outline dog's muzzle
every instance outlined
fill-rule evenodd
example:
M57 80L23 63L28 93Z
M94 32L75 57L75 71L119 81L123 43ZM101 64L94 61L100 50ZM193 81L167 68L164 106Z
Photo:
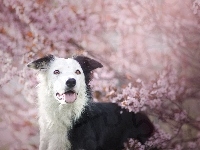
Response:
M67 89L65 93L59 94L61 93L56 93L56 96L59 100L64 101L67 103L71 103L75 101L77 99L77 95L75 91L72 89L74 88L76 84L76 80L73 78L69 78L66 82Z

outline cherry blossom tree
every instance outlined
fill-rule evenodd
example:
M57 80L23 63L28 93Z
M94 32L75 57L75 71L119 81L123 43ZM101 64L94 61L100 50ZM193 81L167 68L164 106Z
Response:
M109 102L117 103L122 107L134 112L144 111L148 114L155 126L156 130L153 136L143 145L133 139L129 139L125 144L126 149L150 149L156 147L160 149L170 149L183 150L192 149L197 150L200 145L200 134L199 91L200 80L199 63L200 27L199 23L200 17L200 0L165 0L161 1L155 0L130 0L126 1L118 0L45 0L38 0L34 1L26 0L1 0L0 7L0 91L1 98L0 107L0 149L24 149L33 150L38 149L39 137L39 131L37 121L37 101L36 90L37 82L36 78L37 72L30 70L26 67L27 63L37 58L41 57L50 53L62 57L68 57L81 54L97 59L104 65L104 69L99 69L93 73L94 78L90 85L93 87L94 101Z

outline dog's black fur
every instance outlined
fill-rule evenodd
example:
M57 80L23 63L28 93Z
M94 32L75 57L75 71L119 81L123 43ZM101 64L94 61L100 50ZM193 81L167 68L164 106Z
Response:
M133 138L139 140L143 144L152 134L154 128L147 116L141 113L130 113L126 110L122 109L115 104L109 103L90 103L86 108L79 120L75 122L69 134L69 138L71 142L73 150L77 150L81 149L88 150L119 150L123 149L123 145L127 140L129 138Z
M94 103L90 101L92 101L91 90L89 84L91 77L91 71L102 66L100 63L92 59L82 56L78 56L73 59L78 61L84 71L87 89L87 93L89 100L88 104L85 108L80 118L74 122L72 128L68 134L70 142L71 142L72 150L119 150L123 149L123 145L127 140L129 138L133 138L139 140L143 145L152 134L154 130L154 126L146 115L142 113L138 113L128 112L127 110L123 109L116 104L110 103Z

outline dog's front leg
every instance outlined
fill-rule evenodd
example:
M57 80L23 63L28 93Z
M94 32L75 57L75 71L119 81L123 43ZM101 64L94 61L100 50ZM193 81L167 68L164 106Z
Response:
M49 138L49 134L47 124L48 124L46 120L44 118L40 117L39 121L40 129L40 141L39 150L47 150L48 148Z
M49 137L47 133L46 133L41 130L40 131L40 141L39 150L47 150L48 148L49 138L47 137Z
M70 150L70 142L68 141L67 134L67 127L62 125L57 122L58 123L54 123L50 124L41 119L40 120L40 143L39 150Z
M48 150L70 150L70 143L67 138L67 132L65 131L61 132L51 132L51 134L49 138Z

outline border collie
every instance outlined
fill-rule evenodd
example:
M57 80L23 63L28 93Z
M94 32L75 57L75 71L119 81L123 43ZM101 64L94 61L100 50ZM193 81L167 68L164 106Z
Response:
M42 150L120 150L124 148L123 143L127 141L128 138L135 138L143 144L152 134L154 130L154 126L145 114L129 112L126 110L113 103L96 103L92 102L92 96L89 84L92 72L94 69L103 67L102 64L95 60L84 56L78 56L66 59L64 58L59 58L52 55L49 55L36 60L28 64L28 67L39 70L38 79L39 79L38 92L40 139L40 144L39 149Z

